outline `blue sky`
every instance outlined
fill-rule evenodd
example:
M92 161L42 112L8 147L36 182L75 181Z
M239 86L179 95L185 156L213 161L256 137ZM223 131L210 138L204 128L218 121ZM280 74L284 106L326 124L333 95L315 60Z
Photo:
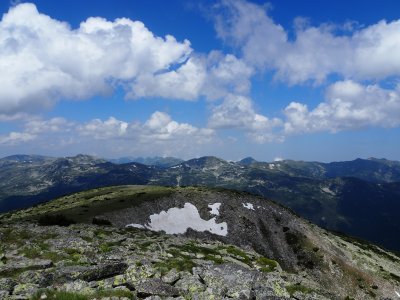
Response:
M265 2L240 0L202 1L109 1L87 0L51 1L1 1L0 45L0 157L18 153L64 156L84 153L105 157L168 155L187 158L209 155L235 160L250 156L269 162L278 158L304 160L334 161L373 157L400 160L400 4L396 1L292 1L286 0Z

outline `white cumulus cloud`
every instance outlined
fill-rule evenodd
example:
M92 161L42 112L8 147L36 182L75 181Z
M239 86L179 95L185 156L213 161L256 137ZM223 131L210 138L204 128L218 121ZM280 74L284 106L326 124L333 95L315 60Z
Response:
M234 95L228 95L222 103L213 109L209 121L209 127L221 129L222 128L232 128L243 129L252 140L259 143L263 143L273 141L280 140L283 138L277 136L273 133L275 128L282 126L282 121L277 118L270 119L260 114L256 113L250 98L244 96Z
M375 84L369 85L365 85L349 80L337 82L328 87L326 94L326 100L310 111L306 105L296 102L292 102L285 108L284 113L287 117L284 127L286 134L326 131L334 132L357 129L365 127L382 127L386 128L400 126L400 85L395 89L385 89Z
M142 22L121 18L112 22L101 18L90 18L80 24L79 28L73 29L66 23L58 21L38 12L35 4L18 4L2 17L0 24L0 76L1 87L0 92L0 114L12 114L22 111L33 111L52 106L59 99L84 99L95 95L109 93L115 85L121 85L131 92L131 84L140 76L166 71L173 66L185 62L192 51L189 41L178 42L173 36L168 35L163 38L155 36Z
M317 27L308 25L304 22L297 20L294 39L289 39L287 31L270 17L264 7L259 5L242 0L223 0L219 6L221 10L216 16L216 29L220 37L241 49L244 61L262 70L266 69L275 71L276 77L292 84L298 84L308 82L321 83L331 74L338 74L347 79L359 80L372 79L382 79L392 76L400 76L400 20L389 22L384 20L366 27L357 29L347 28L351 31L344 34L337 30L338 26L323 24Z

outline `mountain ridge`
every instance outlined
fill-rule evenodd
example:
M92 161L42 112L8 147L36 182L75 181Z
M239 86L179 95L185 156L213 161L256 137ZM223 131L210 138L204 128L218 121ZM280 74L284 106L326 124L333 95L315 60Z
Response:
M270 163L256 162L246 166L236 162L229 162L216 157L205 157L189 160L168 168L145 165L137 163L115 164L102 159L82 155L77 157L49 159L41 162L2 164L0 159L0 212L29 206L71 193L105 186L123 184L135 184L177 186L186 186L195 185L230 188L245 191L272 199L290 208L303 217L327 229L340 231L369 240L394 250L400 250L400 242L395 236L400 230L400 223L395 212L400 211L400 184L392 181L395 177L386 175L376 180L375 168L371 172L371 181L366 181L365 168L365 160L354 160L345 165L344 170L361 170L361 179L351 179L355 177L342 177L326 178L322 163L310 162L282 161ZM398 162L388 163L384 161L381 167L384 172L396 175ZM336 169L344 164L335 165ZM371 161L375 165L380 162Z

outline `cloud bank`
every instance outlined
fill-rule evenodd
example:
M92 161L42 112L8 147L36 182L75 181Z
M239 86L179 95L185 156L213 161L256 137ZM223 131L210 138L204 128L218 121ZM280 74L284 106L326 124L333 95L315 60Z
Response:
M263 6L240 0L222 0L216 15L216 30L220 38L240 49L244 60L250 65L263 70L268 69L274 71L277 79L293 84L300 84L310 81L316 84L324 82L330 74L337 74L347 79L360 80L380 80L392 76L399 76L400 70L400 20L389 22L383 20L375 24L359 29L348 28L346 33L340 33L343 26L332 24L323 24L317 27L308 25L304 19L297 19L295 23L294 39L289 39L289 33L269 16L267 11Z
M195 154L199 145L211 145L219 142L218 134L226 129L241 131L253 143L283 142L287 136L317 132L336 132L373 127L391 128L400 126L400 88L398 84L400 73L400 21L381 21L375 24L357 28L335 24L310 25L303 19L295 19L293 34L274 21L265 7L243 0L221 0L215 7L213 16L218 37L232 47L232 54L216 50L209 53L197 53L188 40L179 41L171 35L160 37L151 32L142 22L123 18L112 21L101 18L88 18L76 28L38 12L36 5L27 3L15 5L5 14L0 22L0 122L20 122L22 129L0 135L0 145L9 147L24 144L48 146L46 141L51 140L54 147L83 144L92 145L88 152L107 141L113 141L108 153L124 153L136 150L152 152L157 146L162 153L177 156L176 148L186 157L189 152ZM207 125L198 127L173 120L169 114L157 110L143 123L120 120L113 117L77 122L61 118L44 119L37 116L61 100L85 100L98 95L111 96L116 89L122 89L125 99L159 98L188 101L206 100L209 107ZM306 104L310 99L297 100L282 108L281 114L273 117L261 114L251 97L252 85L255 76L270 74L282 85L302 85L325 90L324 97L314 108Z

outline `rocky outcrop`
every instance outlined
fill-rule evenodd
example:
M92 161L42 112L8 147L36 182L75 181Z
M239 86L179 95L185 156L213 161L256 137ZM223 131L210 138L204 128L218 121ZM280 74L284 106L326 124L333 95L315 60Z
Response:
M163 234L137 229L121 229L80 224L68 227L50 226L43 227L27 223L0 226L1 237L1 252L8 260L0 267L0 299L48 299L63 294L78 294L87 299L101 298L108 299L165 299L180 297L187 299L275 299L287 299L291 297L290 287L301 281L301 277L286 279L286 273L274 262L274 267L266 270L263 261L267 259L253 251L242 249L216 241L210 241ZM311 290L323 299L329 298L321 288ZM72 236L75 241L82 239L85 243L69 243ZM308 290L299 294L307 298ZM64 244L64 249L58 246Z
M189 299L346 299L396 299L400 280L400 258L394 254L370 244L344 236L339 236L326 231L302 219L275 203L244 193L195 187L180 188L131 186L121 186L93 190L61 198L40 206L2 216L3 223L0 228L0 299L56 298L64 293L79 294L82 299L117 297L160 299L180 298ZM69 226L50 225L59 219L62 225L73 224ZM132 224L131 228L126 228L126 224ZM164 231L171 232L168 236Z

